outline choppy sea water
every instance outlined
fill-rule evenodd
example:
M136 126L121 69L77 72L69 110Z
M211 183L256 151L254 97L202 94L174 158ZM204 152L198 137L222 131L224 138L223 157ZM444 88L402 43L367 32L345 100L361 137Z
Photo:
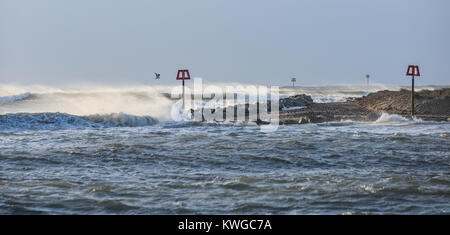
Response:
M261 132L257 125L184 122L178 122L137 114L114 113L103 115L91 113L100 103L98 95L88 95L55 93L38 98L33 94L3 97L0 113L0 214L381 214L450 214L450 124L446 122L430 122L406 119L396 115L383 115L375 122L356 122L348 120L332 123L280 126L276 132ZM147 108L146 93L125 95L127 102L133 101L139 110ZM62 104L64 113L52 113ZM118 105L105 107L106 111L118 109ZM75 102L84 101L83 105L69 106ZM107 100L118 96L107 93ZM82 109L90 103L89 110ZM113 104L121 104L117 98Z
M116 214L205 214L336 214L351 213L448 214L450 209L450 124L428 122L391 120L386 122L374 123L341 122L336 123L280 126L278 131L270 133L261 132L257 126L189 123L162 123L139 127L91 127L39 130L0 131L0 214L44 213L57 214Z

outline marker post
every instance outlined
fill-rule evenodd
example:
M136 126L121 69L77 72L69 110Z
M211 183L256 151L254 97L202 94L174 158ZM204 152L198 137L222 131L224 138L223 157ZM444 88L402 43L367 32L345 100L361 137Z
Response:
M417 77L415 76L420 77L419 65L409 65L408 68L406 75L412 77L411 95L411 116L413 117L415 116L415 112L414 95L414 78Z
M292 78L291 81L293 85L293 88L295 88L295 86L296 78Z
M368 74L367 73L366 78L367 89L369 89L369 81L370 75Z
M185 106L185 80L190 80L190 77L189 70L185 69L181 70L178 70L177 77L176 81L177 80L182 80L182 109L184 112Z

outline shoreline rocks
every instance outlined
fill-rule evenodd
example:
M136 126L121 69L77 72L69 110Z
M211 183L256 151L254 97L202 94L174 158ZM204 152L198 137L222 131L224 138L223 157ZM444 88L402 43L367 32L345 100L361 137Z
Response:
M362 121L374 121L378 119L381 115L381 113L363 108L359 107L355 102L337 102L333 103L316 103L304 109L292 111L280 111L280 124L296 124L319 123L337 121L345 120Z
M380 117L383 112L401 115L409 118L411 110L411 96L410 91L404 90L399 91L379 91L360 98L348 98L346 102L318 103L309 104L303 109L298 110L280 111L280 124L294 124L317 123L346 120L361 121L375 121ZM450 88L445 88L432 91L420 91L415 94L415 105L416 117L426 120L441 121L450 121ZM279 103L294 104L298 97L305 97L300 95L285 98Z
M279 104L280 110L286 109L294 107L301 107L310 106L314 104L313 99L309 96L304 94L300 94L300 95L291 96L287 98L281 99L280 98Z
M364 108L378 111L382 111L393 114L408 115L411 113L411 95L410 91L404 90L399 91L381 91L369 94L358 101L358 105ZM420 91L415 94L415 115L432 116L445 116L450 117L450 89L448 88L431 91Z
M346 120L359 121L375 121L381 116L383 112L390 114L396 114L410 118L410 92L405 90L399 91L381 91L357 98L349 98L344 102L320 103L314 103L310 96L302 94L280 99L279 104L279 118L280 124L300 124L329 122ZM431 91L423 91L416 93L415 102L416 117L423 120L446 121L450 121L450 88ZM259 111L258 103L256 104L242 104L229 107L210 110L214 113L218 111L225 121L227 116L227 110L233 110L234 116L231 121L242 120L252 120L263 125L264 121ZM258 115L250 117L249 109L257 110ZM271 112L270 107L270 100L262 105L267 107L267 112ZM204 110L191 110L192 113ZM204 121L203 117L200 113L199 117ZM302 107L297 109L296 107Z

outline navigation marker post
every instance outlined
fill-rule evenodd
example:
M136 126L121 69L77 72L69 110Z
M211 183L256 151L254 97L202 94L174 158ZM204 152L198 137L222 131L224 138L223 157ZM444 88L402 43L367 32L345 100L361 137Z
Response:
M368 73L366 76L367 89L369 89L369 80L370 76Z
M414 80L415 76L420 77L419 65L409 65L407 71L406 76L412 76L412 80L411 97L411 115L413 118L415 114L414 101Z
M185 69L181 70L178 70L177 77L176 81L177 80L182 80L182 111L184 111L185 107L185 80L190 80L190 77L189 70Z
M291 82L293 83L293 88L295 88L295 86L296 78L291 78Z

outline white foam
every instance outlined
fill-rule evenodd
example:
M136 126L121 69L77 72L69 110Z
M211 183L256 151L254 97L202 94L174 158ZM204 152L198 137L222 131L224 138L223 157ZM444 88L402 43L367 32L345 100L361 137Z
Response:
M172 120L178 122L183 122L191 120L190 110L185 109L184 111L182 108L182 101L180 100L172 105L170 113Z
M400 115L395 114L391 114L385 113L383 112L381 116L374 122L377 123L408 123L412 121L413 120L408 120L408 119Z
M306 108L303 106L295 106L293 107L283 107L282 110L285 111L300 110Z

